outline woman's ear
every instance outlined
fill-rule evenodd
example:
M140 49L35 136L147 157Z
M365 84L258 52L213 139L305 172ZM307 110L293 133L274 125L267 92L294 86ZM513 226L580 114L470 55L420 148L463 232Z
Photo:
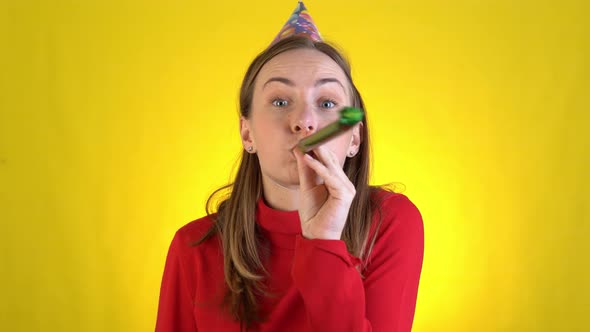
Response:
M358 152L360 148L360 146L362 142L362 128L364 124L360 121L357 125L352 128L352 135L351 140L348 151L348 156L351 157L355 156Z
M250 121L244 117L240 115L240 135L244 149L249 152L253 152L254 147L254 143L252 137L250 126Z

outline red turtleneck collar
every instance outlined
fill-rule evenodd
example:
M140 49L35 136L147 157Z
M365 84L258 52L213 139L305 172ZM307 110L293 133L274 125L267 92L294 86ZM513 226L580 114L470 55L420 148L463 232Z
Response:
M276 247L287 249L294 249L297 235L301 235L301 225L298 211L284 211L273 209L267 205L263 198L258 201L256 213L256 222L261 228L266 238Z

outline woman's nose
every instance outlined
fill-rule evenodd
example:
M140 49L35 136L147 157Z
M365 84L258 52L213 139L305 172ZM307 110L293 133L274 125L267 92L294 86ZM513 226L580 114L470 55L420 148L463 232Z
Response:
M306 107L304 109L297 113L292 120L291 128L294 133L300 133L307 134L313 132L317 129L317 122L315 116L311 107Z
M296 123L293 128L293 131L297 133L300 132L310 132L314 130L315 128L315 126L309 122L305 121L301 121L297 123Z

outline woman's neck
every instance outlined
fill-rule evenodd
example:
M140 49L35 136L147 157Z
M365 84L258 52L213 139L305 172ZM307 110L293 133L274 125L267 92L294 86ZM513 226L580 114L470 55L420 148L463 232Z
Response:
M271 178L263 174L262 178L263 194L266 204L273 209L285 211L291 211L298 210L299 206L299 185L286 186Z

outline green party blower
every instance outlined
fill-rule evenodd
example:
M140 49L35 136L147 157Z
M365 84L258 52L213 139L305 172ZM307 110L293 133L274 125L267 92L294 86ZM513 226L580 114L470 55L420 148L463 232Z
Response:
M312 150L316 147L343 133L362 120L364 116L362 109L351 107L344 107L340 112L340 119L326 126L310 136L302 139L298 144L299 149L304 153L306 153Z

